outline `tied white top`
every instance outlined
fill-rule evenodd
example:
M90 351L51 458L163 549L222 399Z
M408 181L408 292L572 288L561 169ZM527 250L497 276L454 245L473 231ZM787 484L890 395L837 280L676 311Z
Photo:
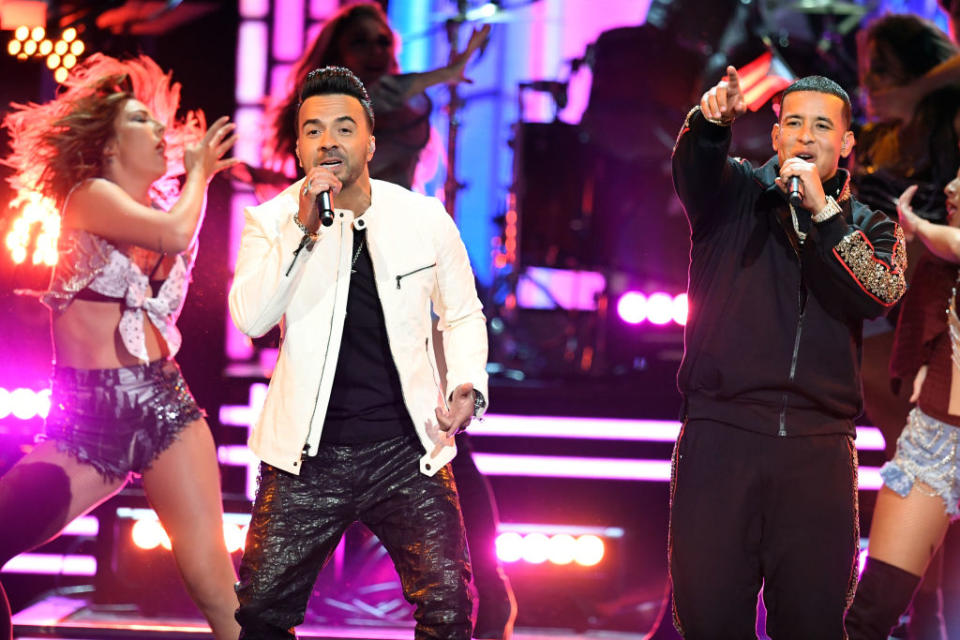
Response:
M58 262L47 290L41 294L41 302L50 308L54 314L63 313L80 291L87 288L104 296L115 298L124 305L118 329L124 346L129 353L144 363L149 361L144 331L144 313L165 340L171 357L180 349L182 338L175 324L183 306L188 288L197 245L186 252L177 255L174 264L159 290L153 295L149 278L129 255L139 249L133 246L126 254L101 236L80 229L62 229L58 242Z

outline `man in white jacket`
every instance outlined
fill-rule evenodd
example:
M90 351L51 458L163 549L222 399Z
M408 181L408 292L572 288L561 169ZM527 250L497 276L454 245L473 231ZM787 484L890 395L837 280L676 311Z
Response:
M471 627L470 573L461 515L448 463L455 455L454 435L485 410L487 393L485 322L466 251L456 228L439 201L369 177L367 165L375 150L372 109L364 86L350 71L335 66L312 71L300 88L296 154L306 177L264 204L248 209L229 302L233 320L243 332L256 338L280 323L283 343L262 413L253 429L248 445L262 461L260 483L240 571L238 620L244 628L240 638L294 638L291 627L301 623L313 583L350 523L360 520L377 535L395 562L407 599L416 605L416 638L470 639ZM440 388L431 335L431 305L439 320L447 369L447 389ZM323 191L333 196L332 215L323 226L317 202Z

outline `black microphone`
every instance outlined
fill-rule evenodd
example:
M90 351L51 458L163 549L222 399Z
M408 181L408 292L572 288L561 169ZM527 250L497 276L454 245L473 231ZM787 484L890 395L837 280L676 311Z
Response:
M334 221L334 216L330 191L326 190L318 194L316 203L320 213L320 221L323 226L328 227L332 225Z
M803 200L800 190L800 178L797 176L791 176L789 179L788 198L790 203L796 208L801 207Z

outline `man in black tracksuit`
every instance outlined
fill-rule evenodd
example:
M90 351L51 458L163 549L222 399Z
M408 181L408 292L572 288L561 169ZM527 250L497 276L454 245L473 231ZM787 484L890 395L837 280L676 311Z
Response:
M854 420L861 412L860 358L862 321L882 314L903 294L906 262L902 232L896 223L851 198L847 173L837 165L853 149L849 97L838 85L823 77L807 77L786 88L771 139L777 155L760 168L727 156L733 120L746 110L735 68L729 67L727 78L706 93L687 119L673 153L674 184L688 214L692 237L689 289L690 312L678 382L684 397L684 426L675 448L671 504L670 559L676 627L688 638L755 638L756 596L762 585L769 634L776 639L830 640L843 638L843 616L855 586L858 543L857 480Z

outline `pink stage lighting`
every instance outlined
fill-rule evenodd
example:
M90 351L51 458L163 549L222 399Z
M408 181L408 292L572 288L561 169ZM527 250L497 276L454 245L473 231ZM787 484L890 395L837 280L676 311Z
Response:
M620 319L629 324L638 324L644 321L647 317L647 299L645 295L639 292L633 291L629 291L621 296L617 304L617 311Z
M575 537L567 532L551 535L536 531L524 535L512 531L499 534L496 540L496 552L499 559L507 563L513 563L521 560L529 564L542 564L546 562L561 566L575 564L586 567L594 566L600 563L605 555L606 547L604 540L599 536L592 534L585 534Z
M549 538L544 533L532 533L524 536L521 546L522 558L525 562L532 564L542 564L547 560L548 556L547 550L549 542Z
M597 536L588 534L579 537L576 541L575 550L575 561L579 564L587 567L596 565L602 560L605 552L605 546L603 540Z
M646 308L647 318L652 324L661 326L668 324L673 320L674 311L673 306L673 297L666 293L662 292L656 292L648 297Z
M673 296L665 292L655 292L649 295L636 291L628 291L621 296L617 302L617 311L620 318L623 322L636 325L648 320L652 325L663 326L672 323L682 326L686 324L688 309L687 293L683 293Z
M511 563L518 561L522 556L522 550L523 536L515 532L508 532L497 535L496 542L496 552L499 559L504 562Z
M11 391L0 387L0 419L12 416L21 420L27 420L37 417L45 418L49 412L50 404L50 389L36 391L26 388L18 388Z
M685 326L687 321L688 313L688 297L686 293L683 293L676 296L673 300L673 321L680 326Z

